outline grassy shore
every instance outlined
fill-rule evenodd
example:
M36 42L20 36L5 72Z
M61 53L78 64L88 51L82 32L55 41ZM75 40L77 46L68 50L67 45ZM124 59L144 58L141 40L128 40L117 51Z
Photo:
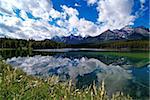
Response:
M72 80L65 82L58 82L59 78L57 77L51 77L44 79L28 75L26 73L19 69L13 69L10 65L6 64L5 63L4 61L0 60L0 100L131 100L133 99L129 96L125 96L123 93L119 92L116 93L110 97L108 97L107 93L105 90L104 82L102 82L101 87L97 88L95 87L97 86L93 85L83 90L81 89L76 89L73 85L71 81Z

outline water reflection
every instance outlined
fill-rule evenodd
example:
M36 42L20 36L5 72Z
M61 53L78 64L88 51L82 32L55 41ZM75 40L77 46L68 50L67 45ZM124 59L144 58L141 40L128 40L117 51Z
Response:
M149 76L150 68L148 63L149 59L137 58L131 58L124 56L113 56L102 54L97 53L99 52L82 52L84 51L76 52L57 53L51 52L33 52L30 54L27 52L22 51L21 53L18 51L9 51L2 53L1 52L2 57L6 59L6 62L10 64L14 67L23 69L23 70L29 74L39 76L45 77L53 75L55 75L59 76L61 80L59 81L66 81L64 80L72 79L77 88L83 88L91 85L94 81L98 86L103 79L105 82L106 88L109 93L110 94L116 91L122 91L125 93L129 94L133 97L140 99L147 99L149 96Z
M98 83L102 81L103 80L105 80L106 85L108 85L107 88L109 88L110 92L115 90L115 89L119 90L123 87L128 84L128 79L132 78L131 77L131 73L126 70L125 70L118 65L117 66L109 65L104 64L104 63L97 59L93 58L87 59L89 58L83 57L80 59L72 59L60 57L47 56L43 56L37 55L39 56L27 57L14 57L10 59L6 59L8 60L6 62L18 68L20 68L22 69L29 74L35 75L46 76L54 75L58 75L63 79L61 80L65 80L68 78L72 79L75 82L77 82L79 87L82 87L79 85L87 85L80 82L80 80L84 80L84 77L90 79L92 79L98 82ZM95 74L95 79L93 78L91 78L93 74L94 76ZM91 83L85 81L85 83ZM113 87L115 88L110 88ZM89 73L89 77L88 75Z

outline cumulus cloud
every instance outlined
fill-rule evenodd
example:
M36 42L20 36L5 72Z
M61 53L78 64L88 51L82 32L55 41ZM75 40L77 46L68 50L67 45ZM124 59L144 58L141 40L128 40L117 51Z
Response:
M71 34L74 34L84 36L82 37L89 36L95 36L100 34L104 31L108 29L119 29L127 25L133 25L134 19L135 21L135 16L131 15L132 11L133 4L134 4L133 0L87 0L87 3L90 5L96 4L97 6L98 18L96 23L87 20L83 18L79 18L79 13L77 9L63 5L61 6L62 10L61 12L54 9L51 1L49 0L10 0L12 1L4 0L0 0L0 13L3 15L0 15L0 22L1 26L4 26L0 29L0 33L2 33L7 36L15 38L32 39L41 40L45 39L49 39L57 35L58 36L67 36ZM16 16L18 16L16 12L13 10L18 10L19 8L19 17ZM141 4L145 4L145 0L141 0ZM27 14L31 14L33 16L32 18ZM13 26L11 30L10 32L10 29L11 26Z
M0 8L4 10L0 10L5 13L10 14L12 13L13 15L13 10L16 9L24 10L24 11L32 13L33 15L37 17L48 18L49 12L52 7L52 4L50 0L8 0L10 1L6 0L0 0Z
M52 5L50 1L51 0L10 0L12 1L4 0L0 0L0 13L2 14L0 19L0 23L2 27L1 28L0 32L4 34L9 37L15 38L28 39L36 39L41 40L46 38L49 37L53 36L54 34L51 28L52 28L51 25L46 21L50 20L49 16L50 10L51 12ZM32 19L28 17L27 13L31 13L34 17L34 18L38 18L41 20L38 20ZM15 12L13 11L17 9L21 10L18 13L21 18L17 17ZM11 32L9 27L12 27ZM20 30L16 30L17 27ZM23 18L24 20L20 19Z
M84 36L82 37L89 36L95 36L101 33L100 32L99 26L92 22L84 19L85 18L80 18L79 20L78 14L79 16L79 12L77 10L70 7L64 6L62 6L63 10L65 14L66 15L67 15L68 20L65 19L63 22L62 20L57 22L59 22L59 25L62 25L61 27L65 27L68 31L68 33L79 35ZM76 30L75 32L73 31ZM61 21L61 24L60 23Z
M132 11L133 11L132 9L134 5L134 0L87 0L87 4L89 5L96 4L97 6L97 11L99 12L98 15L98 19L97 19L99 24L101 25L100 29L100 33L108 29L112 29L110 30L116 29L120 29L125 26L129 25L133 25L136 18L140 17L143 13L144 11L148 9L148 8L145 7L146 0L139 0L141 6L137 11L134 16L133 14L132 16Z
M94 36L99 35L101 31L99 27L97 25L90 21L88 21L84 19L80 19L78 25L77 29L78 29L80 35L83 36Z
M131 25L135 24L133 23L135 19L135 16L131 15L132 11L132 9L134 2L133 0L101 0L98 2L98 6L97 9L99 13L98 21L103 24L102 25L103 30L110 29L119 29L127 25Z
M83 36L91 35L95 34L95 35L99 33L98 30L98 28L93 22L85 20L86 19L79 19L78 17L79 13L76 9L62 5L62 12L60 12L51 7L53 6L49 0L31 0L33 1L27 0L22 0L24 1L17 0L13 0L10 2L3 0L0 1L1 7L0 11L3 15L4 16L0 16L1 17L0 21L2 28L1 26L0 32L5 34L5 36L12 37L12 38L31 39L42 40L47 38L51 38L55 36L55 35L62 36L67 36L71 34L75 34ZM20 11L18 12L19 16L20 17L16 17L16 12L15 14L14 9L19 9ZM33 15L33 18L30 18L29 17L27 13L29 13ZM33 19L35 18L39 18L37 21L37 19ZM11 26L13 26L11 30L10 29ZM8 6L8 8L5 7ZM18 28L18 30L15 29Z

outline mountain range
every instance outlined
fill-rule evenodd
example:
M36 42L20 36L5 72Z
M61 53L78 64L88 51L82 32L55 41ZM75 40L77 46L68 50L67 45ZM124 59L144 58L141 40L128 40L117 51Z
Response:
M150 32L149 29L141 26L142 27L136 27L134 28L127 26L123 28L119 30L120 29L111 30L107 30L99 35L94 37L90 36L85 37L72 35L68 36L64 36L62 37L56 36L51 39L52 40L58 42L62 42L68 44L85 44L89 43L93 44L102 42L114 41L123 40L148 40L150 36Z

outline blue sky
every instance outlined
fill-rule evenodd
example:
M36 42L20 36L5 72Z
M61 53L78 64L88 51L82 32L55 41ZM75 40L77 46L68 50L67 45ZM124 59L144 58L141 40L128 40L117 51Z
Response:
M84 0L52 0L54 8L57 10L62 11L61 6L62 5L68 5L66 6L74 8L78 10L80 14L79 13L79 18L86 18L84 19L89 20L95 22L96 22L98 16L96 8L96 5L88 6L86 1ZM77 4L78 4L78 6L74 6Z
M12 1L5 0L1 0L0 3L0 36L5 36L13 38L34 39L40 40L48 38L51 38L55 36L67 36L71 34L80 35L84 37L87 36L96 36L100 34L104 31L108 29L120 29L126 26L131 26L135 27L140 26L144 26L148 28L150 28L149 21L149 1L147 0L10 0Z
M96 7L96 4L92 5L93 6L88 6L87 2L85 1L87 0L52 0L54 8L57 10L61 11L62 9L61 10L61 5L68 5L66 6L71 7L77 9L79 12L80 13L79 18L86 18L84 19L89 20L95 22L96 22L96 21L98 17L98 13L96 9L97 5ZM134 25L132 25L136 27L139 26L144 26L149 28L150 26L148 22L149 18L149 1L147 0L145 0L145 3L144 4L146 9L145 10L140 16L141 17L137 18L134 22ZM141 5L140 0L134 0L134 4L135 3L133 7L133 14L134 16L135 12L139 10L140 6ZM80 6L75 6L75 4L77 4Z

